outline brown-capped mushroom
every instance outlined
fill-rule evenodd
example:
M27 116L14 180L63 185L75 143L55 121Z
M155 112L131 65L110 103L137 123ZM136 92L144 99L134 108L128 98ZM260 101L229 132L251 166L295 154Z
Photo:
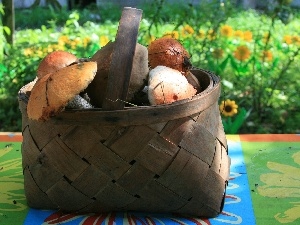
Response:
M173 38L166 37L162 37L152 41L148 47L148 52L149 62L150 66L152 69L160 65L169 67L177 70L184 74L188 71L191 66L189 59L190 58L189 54L179 41Z
M61 112L68 103L71 100L88 86L89 83L94 79L97 69L97 62L82 62L61 69L53 73L49 73L41 78L37 80L31 91L31 94L28 103L27 108L28 118L35 120L46 120L60 112Z
M78 60L76 56L71 53L65 51L59 50L50 53L44 57L42 61L40 63L37 70L37 75L38 79L39 79L46 75L46 74L55 72L62 68L63 68L70 65Z
M105 96L107 83L112 57L113 49L114 51L115 42L110 42L99 50L92 56L91 61L96 61L98 70L95 79L91 83L86 90L88 95L91 99L91 103L97 107L102 107L102 103ZM141 93L143 88L147 83L147 78L149 70L148 63L148 52L146 47L137 43L134 55L130 81L126 101L133 103L136 103L140 100L136 100L137 95ZM147 95L145 95L145 96L147 100Z
M179 71L165 66L158 66L151 70L149 74L148 93L148 98L151 105L169 104L176 101L193 97L198 91L187 81L186 77L182 75Z

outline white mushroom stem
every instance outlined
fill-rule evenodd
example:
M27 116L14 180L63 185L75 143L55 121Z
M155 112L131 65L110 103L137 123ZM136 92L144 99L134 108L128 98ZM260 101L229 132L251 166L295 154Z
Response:
M198 91L190 84L188 82L185 76L184 76L177 70L164 66L158 66L151 70L149 74L148 91L148 95L149 101L151 105L168 104L180 100L193 97Z

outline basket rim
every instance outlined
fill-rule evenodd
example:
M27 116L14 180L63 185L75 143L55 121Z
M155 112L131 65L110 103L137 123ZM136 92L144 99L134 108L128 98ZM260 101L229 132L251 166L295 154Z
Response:
M207 76L205 77L209 79L209 85L201 92L191 98L181 100L168 104L148 106L125 107L123 110L104 110L100 108L86 109L79 110L77 109L63 111L57 115L49 119L56 124L64 125L102 125L106 126L115 125L125 126L136 125L148 125L181 118L193 115L202 111L209 107L217 101L220 95L221 91L220 78L216 75L209 71L195 68L190 71L195 75ZM19 99L27 105L26 98L19 93Z

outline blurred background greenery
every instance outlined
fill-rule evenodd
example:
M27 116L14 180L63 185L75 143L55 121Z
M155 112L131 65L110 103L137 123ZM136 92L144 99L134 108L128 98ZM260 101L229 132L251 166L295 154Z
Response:
M220 109L224 126L226 133L300 133L300 103L299 99L300 77L299 71L300 27L300 16L299 9L291 6L291 0L274 0L272 5L265 5L255 9L247 9L237 5L236 1L204 0L197 4L193 4L188 1L179 1L175 4L162 0L155 0L146 4L141 3L137 6L143 10L143 18L140 25L138 42L146 46L154 39L164 36L168 36L178 39L190 53L193 66L212 71L222 78L222 93L220 99ZM54 4L51 0L44 8L37 5L24 9L15 9L15 26L12 43L6 37L10 35L11 31L3 22L4 6L0 3L0 83L0 131L21 131L21 116L18 106L17 94L20 88L35 78L37 66L43 57L54 50L64 50L72 53L79 57L89 57L115 37L121 13L121 7L113 4L97 5L93 4L84 7L74 5L71 9Z

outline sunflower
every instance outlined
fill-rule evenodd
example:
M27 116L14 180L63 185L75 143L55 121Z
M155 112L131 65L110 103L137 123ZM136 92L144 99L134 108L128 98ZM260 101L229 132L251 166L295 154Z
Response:
M252 41L252 39L253 35L251 31L244 31L243 38L244 40L248 42Z
M222 36L229 37L231 37L232 36L234 31L233 30L231 26L227 25L223 25L221 28L220 32Z
M234 57L237 59L241 61L243 61L247 60L250 56L251 53L248 47L244 45L240 46L238 46L236 50L234 52Z
M179 39L179 35L178 31L171 31L173 32L168 32L163 35L165 37L177 39Z
M238 38L241 38L241 40L244 36L244 32L240 30L236 30L235 32L234 30L234 36Z
M221 102L221 105L220 103L219 108L222 114L227 117L231 117L235 115L236 113L237 115L238 110L238 106L235 102L235 101L228 99L226 100Z
M273 57L273 55L271 51L269 50L265 50L267 51L263 51L262 56L263 61L272 61Z
M283 37L283 41L287 44L289 45L292 44L293 40L292 42L292 36L288 35L286 35Z
M192 35L194 33L194 29L189 25L186 25L182 28L181 33L183 37Z

